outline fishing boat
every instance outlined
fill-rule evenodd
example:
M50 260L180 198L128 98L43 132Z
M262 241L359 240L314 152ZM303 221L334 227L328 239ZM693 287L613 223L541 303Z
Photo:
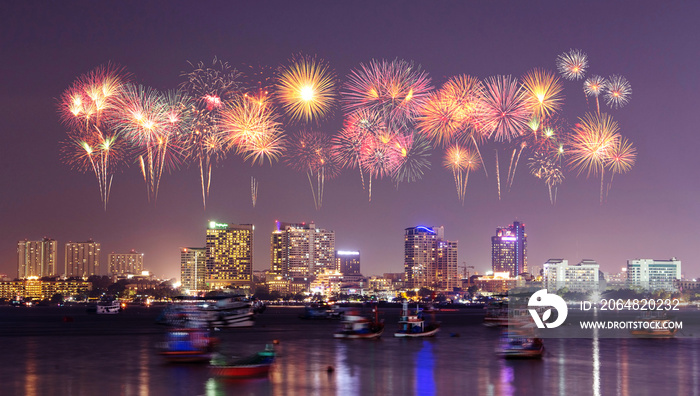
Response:
M231 360L227 359L222 355L218 354L211 360L210 369L213 375L224 378L245 378L262 377L267 376L274 361L275 357L275 353L271 345L267 345L266 349L248 357Z
M351 311L345 314L339 330L334 333L334 338L345 339L370 339L379 338L382 334L384 330L384 323L378 319L378 312L376 308L373 310L375 315L373 320L362 316L356 311Z
M211 327L225 327L229 328L240 327L250 327L254 325L254 313L253 308L250 302L237 300L233 298L228 298L217 301L214 305L208 305L203 308L204 318Z
M500 357L507 359L537 359L542 357L544 352L544 345L542 339L538 338L530 337L522 333L516 332L504 332L497 352Z
M304 312L298 316L302 319L341 319L345 313L336 305L317 304L313 304L304 307Z
M166 341L158 345L159 354L164 357L166 361L174 363L208 362L212 358L215 347L219 340L211 337L206 329L196 328L183 328L170 331L166 335Z
M413 312L409 311L408 302L404 300L403 304L402 313L399 322L399 330L393 334L396 337L408 338L425 337L431 337L436 335L439 330L439 322L433 322L426 324L421 309L417 307Z
M668 325L672 322L672 318L667 315L665 311L645 311L642 315L637 318L638 328L634 328L630 330L630 334L637 337L660 338L674 338L679 329Z

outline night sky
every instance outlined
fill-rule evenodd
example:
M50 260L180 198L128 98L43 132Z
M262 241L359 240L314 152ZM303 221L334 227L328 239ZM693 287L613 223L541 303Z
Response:
M59 268L63 271L63 244L92 238L102 243L102 273L107 272L107 253L135 250L145 253L145 267L159 276L179 277L179 247L203 247L207 221L255 224L254 269L269 269L270 237L275 221L310 222L335 231L337 249L360 249L364 275L403 271L403 229L417 225L444 226L446 239L459 241L459 266L464 262L482 272L490 268L490 238L497 228L518 220L526 225L529 265L540 265L549 258L563 258L574 264L586 257L600 262L603 272L617 271L633 258L680 259L687 277L700 276L697 222L700 214L698 145L700 52L698 48L700 5L693 2L527 2L523 1L439 2L194 2L168 1L4 2L0 6L0 57L2 65L0 99L0 273L17 276L17 240L50 237L59 241ZM489 178L481 170L470 175L465 205L459 204L451 172L442 167L442 152L434 151L431 168L420 182L395 186L387 179L374 183L371 204L362 188L358 171L347 170L338 178L327 181L322 210L316 211L306 176L280 164L253 167L232 153L213 170L211 193L206 211L202 207L198 168L191 166L163 175L158 202L150 205L138 167L134 164L115 176L108 211L103 211L94 175L75 172L61 162L58 145L67 133L57 114L57 98L82 74L110 61L126 67L136 82L162 90L175 88L182 80L181 71L191 70L186 61L210 63L214 55L234 66L284 64L294 53L314 54L328 61L341 79L362 62L396 58L416 61L430 74L434 87L461 72L482 78L504 73L519 77L535 66L556 71L555 56L575 47L589 54L589 74L626 76L634 91L627 107L608 111L619 124L622 135L632 140L638 151L637 163L630 173L616 176L606 204L599 204L599 179L566 171L556 206L550 205L545 184L528 173L522 160L511 190L498 201L492 150L485 152ZM571 124L593 108L582 92L582 81L564 81L564 118ZM342 116L339 111L318 128L332 135L342 126ZM250 176L260 181L257 207L251 207ZM293 132L301 127L286 124L285 131Z

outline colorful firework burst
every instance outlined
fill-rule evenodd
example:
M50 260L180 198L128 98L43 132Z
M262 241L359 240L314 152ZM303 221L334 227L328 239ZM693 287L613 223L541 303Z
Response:
M353 70L347 78L341 97L345 110L350 113L363 109L372 110L382 115L389 120L404 123L409 122L418 115L426 100L432 88L428 75L413 63L402 60L386 61L373 61L366 65L361 64L359 69Z
M455 144L447 148L443 163L444 166L452 171L458 196L458 198L463 206L466 193L466 188L470 171L478 169L481 164L479 156L475 153L466 148L459 146L459 144Z
M576 49L571 49L569 52L558 55L556 62L559 71L563 77L569 80L579 80L584 77L588 64L587 56L583 51Z
M276 87L276 95L284 110L292 120L308 122L321 120L329 115L336 99L336 78L329 65L322 60L307 56L301 56L292 60L291 65L281 68Z
M632 91L630 83L622 76L614 75L609 77L604 87L604 97L608 106L612 108L620 108L624 106L629 102Z
M549 156L545 153L539 152L535 152L533 156L529 159L528 164L532 175L544 181L548 188L550 204L554 205L556 201L558 186L563 182L564 178L560 162L556 156Z
M421 135L416 133L398 134L391 143L395 149L397 160L397 168L394 177L396 184L405 181L410 183L421 179L425 171L430 168L430 163L429 158L433 147L428 140Z
M480 115L480 125L482 125L489 137L493 137L497 141L508 141L524 133L528 121L532 113L531 109L526 100L525 93L519 86L517 80L510 76L497 76L488 78L485 82L483 107L484 111Z

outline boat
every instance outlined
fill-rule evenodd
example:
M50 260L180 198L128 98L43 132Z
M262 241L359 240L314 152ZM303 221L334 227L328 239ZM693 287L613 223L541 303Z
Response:
M333 319L337 320L343 317L344 313L339 307L335 305L317 304L312 304L304 307L304 312L298 316L302 319Z
M96 314L117 314L121 311L121 307L119 301L112 299L105 299L98 302L96 306Z
M174 363L207 362L213 357L214 349L219 340L211 337L206 329L198 328L182 328L167 332L165 341L157 346L159 350L159 355L163 356L166 361Z
M334 338L345 339L370 339L379 338L382 334L384 330L384 323L378 319L378 312L376 308L373 309L375 316L373 320L360 315L357 311L351 311L345 314L339 330L334 333Z
M639 328L634 328L630 330L630 334L637 337L660 338L674 338L679 328L671 328L667 325L671 323L673 318L669 317L664 311L646 311L636 319L639 324Z
M523 333L515 332L504 332L497 353L500 357L507 359L537 359L542 357L544 352L544 345L542 339L533 337L529 337Z
M190 327L199 328L206 327L213 328L250 327L254 325L255 314L254 309L250 302L229 297L217 301L214 303L198 300L169 305L159 316L156 320L157 323L178 327Z
M483 323L485 327L504 327L508 326L509 322L508 311L508 307L506 303L500 302L492 302L485 307L486 313Z
M431 322L426 325L423 316L423 312L417 306L414 312L409 311L408 302L404 300L403 304L402 313L399 322L400 329L394 333L395 337L409 338L424 337L431 337L436 335L439 330L439 322Z
M275 357L275 353L271 345L267 345L266 349L248 357L231 360L227 359L222 355L218 354L212 359L209 367L214 376L225 378L246 378L263 377L267 376L274 361Z

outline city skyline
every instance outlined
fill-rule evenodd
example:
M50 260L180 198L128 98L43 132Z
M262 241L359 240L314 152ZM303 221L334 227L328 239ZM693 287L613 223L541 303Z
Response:
M580 18L596 4L557 4L539 7L518 4L440 5L400 7L395 3L373 5L378 11L368 17L361 7L327 3L312 11L279 2L272 13L262 5L222 6L219 15L190 16L185 8L171 7L172 15L146 24L161 12L163 3L110 8L96 3L83 8L75 4L47 5L33 10L26 4L12 4L3 16L2 40L11 60L0 102L3 131L0 216L6 225L0 231L0 272L12 276L17 266L17 241L47 236L60 242L93 238L103 244L103 252L137 250L147 255L149 269L159 275L178 277L181 246L202 246L201 231L210 218L258 226L254 252L256 270L269 268L267 235L273 231L274 220L315 222L337 233L336 248L362 250L362 269L368 274L401 271L403 242L399 231L419 224L444 226L460 245L458 261L483 272L490 267L490 238L494 228L519 220L528 225L528 266L540 266L552 257L568 257L573 263L588 257L597 261L604 272L617 272L631 259L679 257L689 278L700 275L699 250L691 233L680 232L699 215L695 127L699 121L693 106L698 102L697 54L687 37L696 37L697 6L600 3L607 10L597 19ZM60 162L59 143L66 131L56 112L57 100L78 76L110 61L125 67L138 83L164 90L176 87L190 62L210 62L214 55L245 72L250 65L282 66L295 53L316 55L327 61L341 80L361 63L377 60L407 59L421 65L438 88L450 77L464 72L482 79L496 75L521 76L535 67L556 71L555 57L574 48L589 54L591 74L623 74L635 89L629 105L609 111L638 149L637 163L630 173L616 177L605 203L599 204L599 179L569 172L558 192L556 205L550 204L546 185L530 175L522 161L509 191L504 187L499 201L492 164L487 178L482 169L471 172L463 206L454 194L454 175L442 166L441 151L435 150L430 158L432 165L419 182L394 185L391 180L373 180L371 203L356 171L345 170L339 177L326 181L322 208L317 210L305 175L281 164L252 167L233 154L213 168L211 191L206 210L202 209L199 168L183 166L176 172L163 174L158 201L149 203L137 163L116 174L107 212L103 210L94 176L75 172ZM564 120L571 125L596 105L581 92L581 81L564 81ZM339 111L315 128L329 134L337 132L343 124ZM257 180L257 203L252 207L250 194L251 176ZM285 132L294 133L305 127L285 121ZM369 29L354 24L360 14L368 18ZM128 19L136 29L121 29ZM288 20L299 20L298 28L289 26ZM412 26L400 34L396 26Z

